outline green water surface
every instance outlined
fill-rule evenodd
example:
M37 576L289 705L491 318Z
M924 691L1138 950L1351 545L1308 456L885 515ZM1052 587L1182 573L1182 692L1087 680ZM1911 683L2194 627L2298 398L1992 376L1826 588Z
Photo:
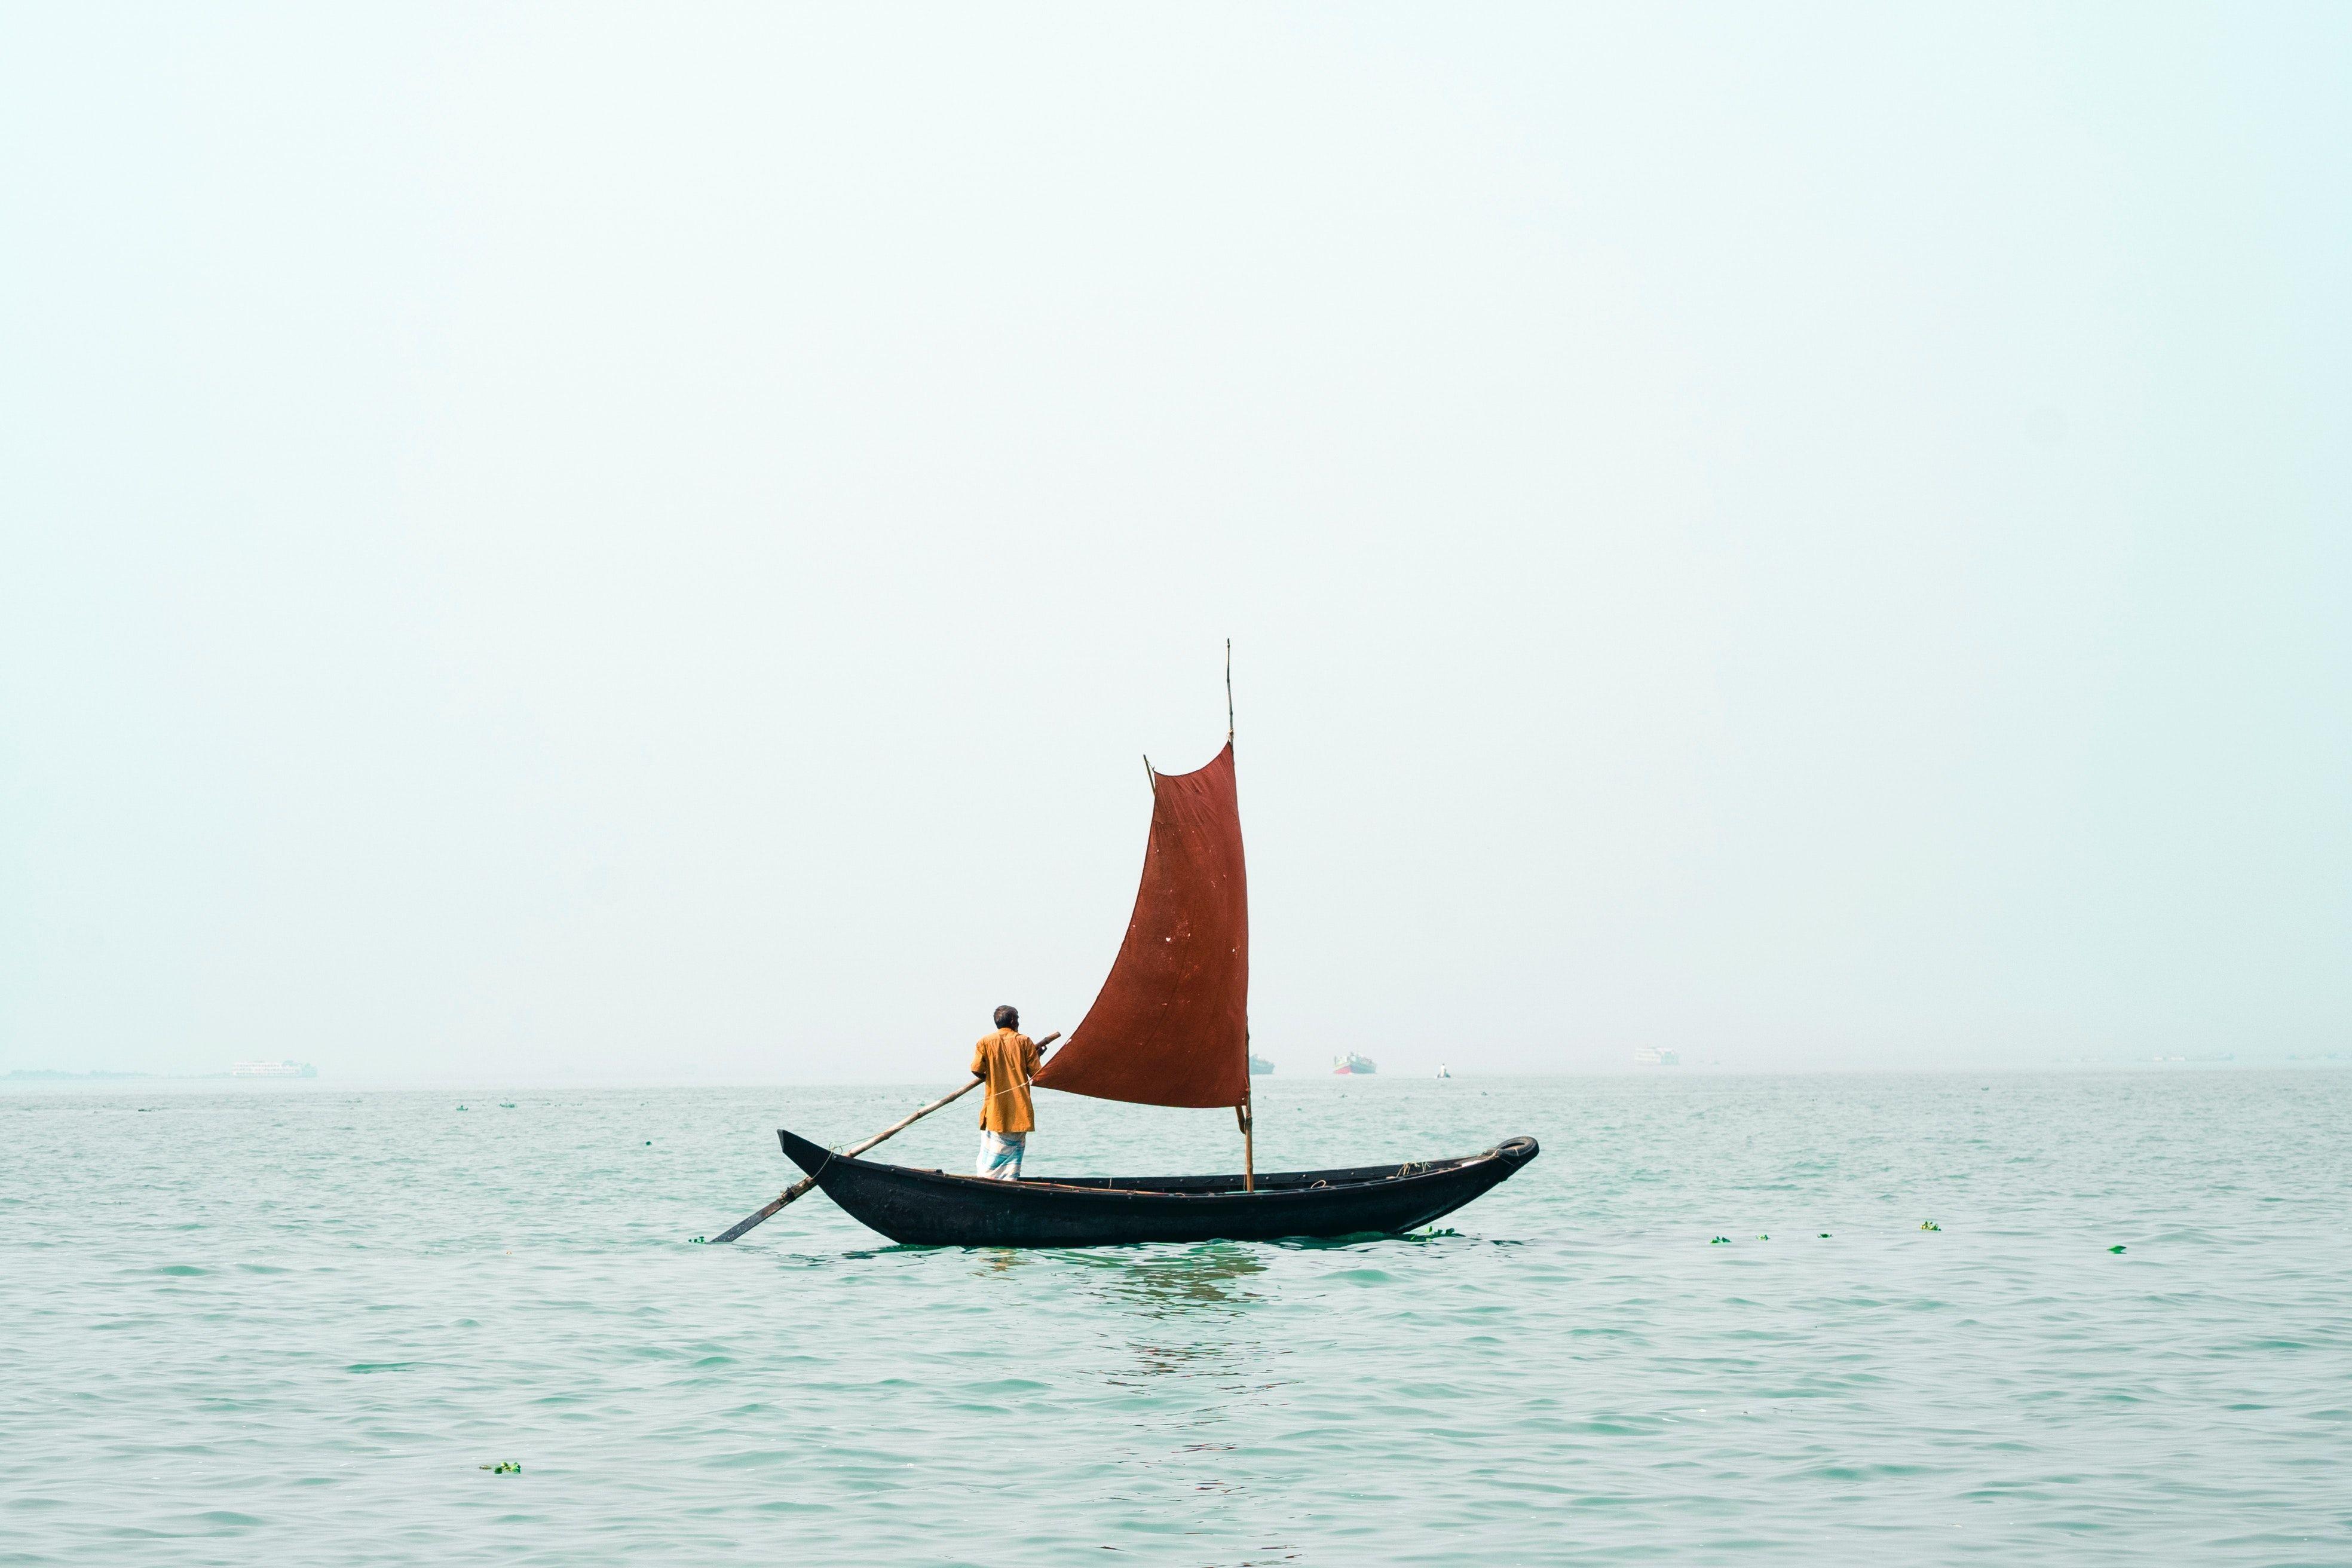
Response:
M1257 1079L1263 1169L1458 1155L1532 1132L1543 1156L1431 1236L1342 1245L1215 1245L1035 1253L895 1247L814 1196L730 1248L695 1246L793 1180L772 1129L846 1143L894 1120L937 1089L341 1091L326 1082L223 1092L48 1092L0 1099L0 1563L2352 1563L2352 1074L2244 1071L2086 1076L1710 1077L1664 1070L1611 1079ZM1231 1113L1146 1110L1042 1095L1031 1174L1234 1169ZM876 1157L962 1169L977 1136L960 1106L902 1135Z

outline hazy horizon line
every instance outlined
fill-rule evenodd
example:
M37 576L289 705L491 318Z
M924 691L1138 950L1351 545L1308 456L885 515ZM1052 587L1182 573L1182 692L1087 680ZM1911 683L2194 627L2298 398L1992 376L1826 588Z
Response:
M123 1073L78 1074L21 1069L0 1078L0 1095L159 1088L176 1092L226 1091L274 1093L361 1092L427 1092L446 1090L672 1089L719 1092L758 1089L903 1089L935 1092L955 1086L952 1079L903 1077L735 1079L704 1081L615 1074L385 1077L277 1079L237 1078L226 1073L199 1075ZM1389 1085L1604 1079L2060 1076L2103 1072L2145 1074L2168 1070L2299 1073L2352 1066L2352 1052L2336 1055L2248 1059L2178 1058L2084 1059L2030 1065L1800 1065L1582 1066L1536 1071L1462 1071L1442 1079L1428 1073L1276 1075L1282 1088L1327 1083L1346 1076L1348 1089Z

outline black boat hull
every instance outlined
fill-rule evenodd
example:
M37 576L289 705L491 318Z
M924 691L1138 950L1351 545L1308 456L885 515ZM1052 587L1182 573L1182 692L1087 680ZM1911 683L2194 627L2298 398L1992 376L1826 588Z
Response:
M1260 1174L1248 1193L1240 1175L1000 1181L843 1157L780 1129L782 1149L845 1212L896 1242L929 1246L1064 1247L1223 1239L1262 1240L1399 1234L1423 1226L1469 1203L1517 1172L1539 1152L1533 1138L1515 1138L1468 1159L1326 1171Z

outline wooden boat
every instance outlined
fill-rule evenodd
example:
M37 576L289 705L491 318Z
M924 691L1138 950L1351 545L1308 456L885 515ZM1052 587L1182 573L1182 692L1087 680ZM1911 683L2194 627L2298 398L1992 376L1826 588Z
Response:
M784 1130L779 1133L783 1152L850 1215L898 1243L929 1246L1069 1247L1158 1242L1324 1238L1398 1234L1426 1225L1478 1197L1537 1156L1536 1141L1520 1136L1471 1157L1437 1162L1279 1173L1176 1176L997 1180L843 1157Z
M1233 1109L1244 1143L1241 1174L1003 1181L885 1164L835 1153L780 1129L782 1150L845 1211L896 1241L936 1245L1059 1247L1397 1233L1423 1225L1475 1199L1536 1157L1535 1140L1515 1137L1466 1159L1263 1175L1255 1174L1247 1004L1249 963L1246 886L1230 724L1226 746L1206 766L1185 775L1149 772L1154 801L1141 883L1122 947L1097 998L1065 1046L1034 1076L1036 1089L1156 1106ZM719 1239L728 1241L797 1194L798 1187ZM1352 1056L1340 1071L1373 1071L1370 1061Z

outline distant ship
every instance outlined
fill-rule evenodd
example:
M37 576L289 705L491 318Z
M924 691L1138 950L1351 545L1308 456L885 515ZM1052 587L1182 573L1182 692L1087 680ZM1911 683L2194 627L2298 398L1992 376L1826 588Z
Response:
M278 1079L316 1078L318 1074L314 1065L286 1060L274 1062L252 1060L234 1063L229 1075L234 1078L262 1079Z
M1350 1052L1343 1057L1334 1058L1334 1075L1370 1075L1377 1072L1377 1067L1374 1062L1360 1054Z
M1444 1064L1440 1064L1436 1070L1435 1077L1441 1079L1451 1079L1450 1068Z
M1679 1065L1679 1057L1675 1051L1653 1046L1638 1047L1633 1057L1637 1065L1671 1067Z
M1265 1076L1275 1073L1275 1063L1252 1052L1248 1057L1248 1071L1251 1076Z

